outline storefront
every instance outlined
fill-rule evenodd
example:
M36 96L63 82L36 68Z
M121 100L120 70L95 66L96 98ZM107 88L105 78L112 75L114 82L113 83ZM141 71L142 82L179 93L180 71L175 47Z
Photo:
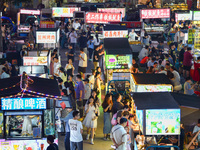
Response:
M143 135L139 135L137 136L136 137L137 144L135 141L135 147L139 149L143 148L146 149L150 146L159 147L167 148L166 147L170 146L177 148L178 144L177 146L173 146L173 144L169 140L165 140L165 139L168 135L173 136L175 136L179 142L179 137L176 137L180 135L180 128L181 116L181 112L179 107L177 103L171 95L171 94L167 92L149 93L151 92L143 93L145 92L141 93L132 93L132 97L133 97L135 103L136 113L137 118L139 122L140 130L141 131Z
M20 75L19 77L15 77L3 79L0 80L0 86L1 90L0 94L1 98L0 129L0 150L14 150L18 149L22 150L25 149L36 150L40 149L42 150L46 150L48 144L46 138L49 135L55 135L56 137L55 143L58 143L57 133L54 125L55 123L55 113L54 106L55 100L59 100L61 99L57 81L53 80L40 78L36 77L29 77L28 79L30 83L22 90L23 85Z
M131 86L131 91L134 92L172 92L173 90L173 86L172 86L170 81L166 75L162 74L132 74L131 77L130 82Z
M129 70L131 66L132 58L132 54L130 46L127 38L106 38L104 39L105 59L105 66L106 72L105 70L106 78L106 91L108 92L115 91L117 88L117 81L119 81L123 82L124 88L128 86L129 88L130 86L130 72ZM118 92L121 91L123 90L118 90Z
M151 37L153 41L166 40L167 40L166 37L168 36L165 36L170 28L168 23L170 20L170 9L141 9L140 12L140 19L142 19L144 23L144 28Z
M20 37L27 37L30 31L30 27L34 24L37 25L39 24L39 20L40 10L32 10L20 9L20 10L17 14L17 27L18 25L17 31L17 35Z

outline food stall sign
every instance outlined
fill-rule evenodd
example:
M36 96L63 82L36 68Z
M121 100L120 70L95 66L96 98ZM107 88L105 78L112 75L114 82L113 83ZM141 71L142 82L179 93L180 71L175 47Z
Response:
M107 23L117 21L115 22L121 21L121 14L119 13L97 13L90 12L86 13L86 23Z
M195 30L194 37L194 49L199 50L200 50L200 30Z
M47 56L33 57L25 57L27 56L23 57L23 64L24 66L37 65L43 65L47 66Z
M53 7L52 10L52 17L73 17L73 12L75 11L79 11L79 8L77 7L66 8L64 7Z
M175 18L176 22L182 20L182 21L187 20L192 20L192 11L189 12L191 13L177 13L175 14Z
M140 15L141 19L147 19L162 18L170 18L170 9L144 9L140 10Z
M200 11L193 11L193 20L197 20L196 21L200 20Z
M46 109L46 98L4 98L2 99L1 100L1 109L4 110L29 110L27 109L33 110Z
M137 85L137 92L172 92L172 86L170 85Z
M123 30L119 31L121 30L117 30L115 31L103 31L103 34L104 38L117 38L126 37L128 34L128 30Z
M40 21L40 28L55 28L55 24L54 21Z
M29 14L36 15L40 15L40 10L30 10L20 9L20 14Z
M36 43L57 43L56 36L56 32L54 31L50 32L42 31L36 31Z
M109 69L126 69L130 68L131 64L132 57L130 56L132 55L106 55L106 60L105 58L106 62L106 68Z
M97 11L99 13L121 13L123 18L125 17L125 12L126 14L125 8L98 8Z
M180 109L151 109L147 110L146 111L146 135L179 135L180 133Z

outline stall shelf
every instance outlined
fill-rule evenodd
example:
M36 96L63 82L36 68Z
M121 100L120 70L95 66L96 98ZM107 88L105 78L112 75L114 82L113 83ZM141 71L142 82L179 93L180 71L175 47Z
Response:
M116 79L117 80L120 78L120 80L128 79L129 81L130 77L130 73L129 70L131 66L132 58L132 54L130 46L128 40L128 38L105 38L104 40L105 58L105 65L106 83L106 87L109 82L109 81L114 80ZM119 78L117 79L115 78Z
M173 91L173 87L170 81L166 75L162 74L133 74L132 73L130 82L131 86L131 91L134 92L169 92Z
M61 99L60 95L60 91L56 80L47 79L29 76L27 83L21 75L17 77L13 77L0 80L0 85L1 109L0 117L1 122L0 136L0 148L12 150L14 150L17 148L21 150L25 149L29 149L36 150L41 149L46 150L48 144L45 138L49 135L55 135L57 138L57 133L54 126L55 122L55 112L54 108L55 100ZM55 139L56 143L58 142L58 138Z

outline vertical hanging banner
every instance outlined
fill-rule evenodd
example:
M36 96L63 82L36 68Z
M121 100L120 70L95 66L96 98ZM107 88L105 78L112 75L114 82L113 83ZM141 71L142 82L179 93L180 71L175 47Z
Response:
M97 13L90 12L86 13L86 23L105 23L121 21L121 14L119 13Z

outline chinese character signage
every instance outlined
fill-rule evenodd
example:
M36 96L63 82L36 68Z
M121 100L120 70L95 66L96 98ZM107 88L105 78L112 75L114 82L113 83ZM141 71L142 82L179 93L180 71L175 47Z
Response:
M128 30L124 30L120 31L121 30L117 31L103 31L103 34L104 38L117 38L126 37L128 34Z
M40 21L40 28L55 28L55 24L54 21Z
M194 11L193 14L193 20L197 20L196 21L200 20L200 11Z
M40 10L29 10L21 9L20 12L20 14L29 14L36 15L40 15Z
M140 14L141 19L147 19L162 18L170 18L170 9L141 9Z
M70 8L58 7L53 7L52 10L52 17L73 17L73 12L75 11L79 11L79 9L80 8L76 7L71 8L73 7Z
M189 12L191 13L180 13L182 14L176 13L175 16L176 22L182 20L182 21L187 20L192 20L192 11Z
M43 65L47 66L47 56L33 57L28 57L24 56L23 59L23 64L24 66L37 65Z
M97 11L99 13L121 13L123 18L125 17L125 8L98 8Z
M36 31L36 43L57 43L56 38L56 32L55 31L53 32L40 31Z
M5 99L1 99L1 109L4 110L24 110L33 109L31 110L40 109L46 109L46 98L3 98Z
M97 13L89 12L87 13L86 14L86 23L107 23L117 21L115 22L120 21L121 21L121 14L119 13Z
M132 59L131 55L106 55L105 61L106 63L106 68L109 69L126 69L130 68Z

